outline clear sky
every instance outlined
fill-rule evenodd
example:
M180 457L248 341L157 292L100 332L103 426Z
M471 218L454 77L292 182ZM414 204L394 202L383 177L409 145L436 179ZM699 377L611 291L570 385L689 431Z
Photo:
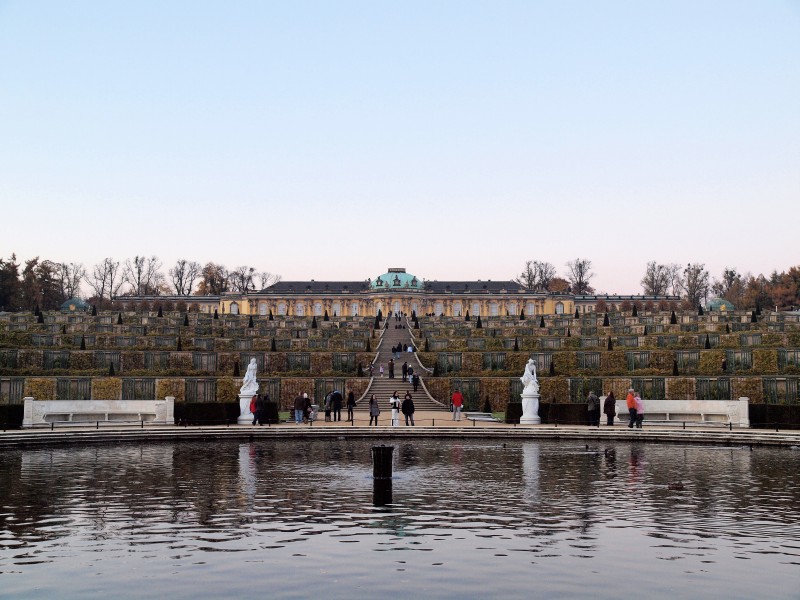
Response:
M597 290L612 293L638 293L646 262L703 262L715 277L727 265L758 274L800 263L800 1L463 1L120 2L0 1L0 255L82 262L89 267L107 256L159 255L167 267L179 258L253 266L286 279L361 280L398 266L427 279L509 279L530 259L550 261L561 274L568 259L592 259Z

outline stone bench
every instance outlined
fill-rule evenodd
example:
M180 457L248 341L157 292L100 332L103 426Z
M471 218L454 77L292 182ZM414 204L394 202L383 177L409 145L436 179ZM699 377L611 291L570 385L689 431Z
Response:
M644 405L644 419L645 423L654 421L679 425L684 423L718 425L731 425L739 427L750 427L748 408L749 398L743 397L736 400L655 400L643 399ZM616 400L616 417L622 421L627 421L629 417L627 406L624 397ZM605 398L601 399L601 407Z
M163 400L36 400L31 397L24 398L23 428L29 428L47 426L54 424L65 425L85 425L91 423L119 423L130 422L174 425L174 397L169 396Z
M491 413L481 412L475 412L472 411L468 412L463 413L466 419L476 421L500 422L500 420L494 417L493 417Z

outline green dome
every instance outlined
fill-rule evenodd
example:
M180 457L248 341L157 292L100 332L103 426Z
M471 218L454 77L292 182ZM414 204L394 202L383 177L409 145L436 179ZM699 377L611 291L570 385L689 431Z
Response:
M91 311L92 307L89 304L78 298L71 298L63 303L60 308L61 311L66 313L73 312L86 312Z
M722 311L726 312L735 310L735 306L729 301L723 298L714 298L708 302L706 306L706 310L711 311Z
M387 272L377 277L369 283L372 290L411 289L422 289L423 282L415 276L405 272L405 269L390 269Z

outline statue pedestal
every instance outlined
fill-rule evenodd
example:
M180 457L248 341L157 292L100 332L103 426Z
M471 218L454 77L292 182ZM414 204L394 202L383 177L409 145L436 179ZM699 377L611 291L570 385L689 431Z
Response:
M248 425L252 424L254 416L250 409L250 402L255 394L239 394L240 414L236 422L241 425L245 424Z
M537 392L524 390L521 396L523 413L520 419L520 424L540 424L541 420L538 414L540 394Z

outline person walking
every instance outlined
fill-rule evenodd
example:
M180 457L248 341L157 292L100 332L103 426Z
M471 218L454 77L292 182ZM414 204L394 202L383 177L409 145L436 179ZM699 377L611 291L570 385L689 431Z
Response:
M258 395L254 395L251 400L250 405L250 411L253 416L252 426L257 424L259 408L260 397Z
M644 406L643 401L638 392L636 392L634 396L634 400L636 407L636 427L641 429L644 417Z
M298 394L294 400L294 408L295 424L301 424L303 421L305 409L305 400L303 394Z
M369 377L372 378L374 374L374 365L375 364L371 363L369 365Z
M388 378L393 380L394 376L394 361L395 360L391 359L388 362Z
M397 391L395 391L389 401L391 409L391 424L393 427L398 426L400 421L399 417L401 402Z
M613 391L613 390L608 393L604 401L603 408L604 415L605 413L607 417L607 426L614 426L614 419L616 412L616 402Z
M324 421L327 422L331 422L332 393L330 391L325 397L324 402L324 416L325 414Z
M369 426L372 426L374 420L375 427L378 425L378 417L380 414L380 409L373 393L369 400L369 407L370 421Z
M453 394L451 399L451 403L453 407L453 421L461 421L461 412L463 405L463 396L459 390L460 389L456 389Z
M636 422L637 418L637 413L634 392L633 388L629 388L626 398L626 405L628 409L629 413L629 421L628 428L632 428Z
M420 379L419 375L415 373L412 377L412 381L413 389L414 392L417 392L420 381Z
M402 403L401 410L405 418L405 425L409 427L409 419L411 427L415 425L413 416L415 409L412 397L410 392L406 392L404 399Z
M405 382L407 381L408 371L408 363L404 362L401 367L402 381Z
M334 422L341 422L341 411L343 403L343 398L342 393L335 389L331 397L332 409L332 416Z
M380 377L383 378L384 374L384 367L381 363L379 369Z
M356 405L355 396L353 391L351 390L348 395L346 406L347 408L347 421L352 422L354 421L354 409Z
M589 426L599 426L599 400L593 389L589 393L587 397L587 406Z

